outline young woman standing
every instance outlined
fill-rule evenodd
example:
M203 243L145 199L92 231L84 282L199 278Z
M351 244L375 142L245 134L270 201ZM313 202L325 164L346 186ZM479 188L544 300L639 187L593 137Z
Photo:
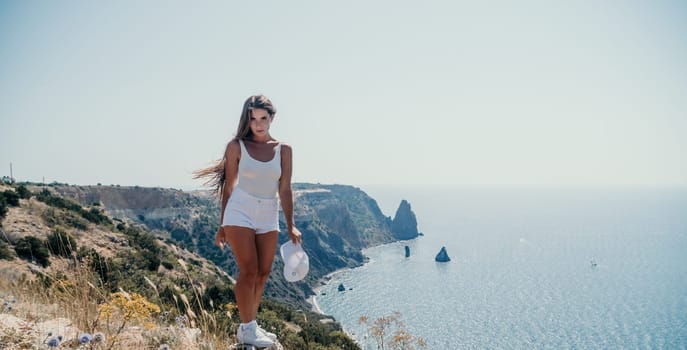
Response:
M216 242L222 249L227 242L234 255L239 271L235 291L241 324L237 331L238 342L261 347L273 346L277 336L262 329L256 322L256 316L266 282L270 273L278 242L279 223L278 208L280 201L286 222L288 235L294 243L301 243L301 234L294 223L291 183L292 167L292 150L290 146L274 139L268 132L277 112L271 101L263 95L254 95L245 100L236 135L227 145L224 156L216 165L196 172L195 178L210 177L209 183L214 186L221 195L222 210L219 229L216 235Z

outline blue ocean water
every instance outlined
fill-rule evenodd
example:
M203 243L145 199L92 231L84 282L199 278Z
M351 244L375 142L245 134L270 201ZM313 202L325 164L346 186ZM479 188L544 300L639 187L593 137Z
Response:
M361 188L376 199L385 215L393 216L401 199L409 200L424 236L414 240L370 248L364 251L371 261L361 267L336 273L320 291L316 301L324 312L333 316L367 349L377 349L368 329L358 321L365 315L370 321L398 310L410 334L423 337L431 349L687 349L687 189L623 187L607 188L522 188L409 187L371 186ZM443 245L453 261L438 264L433 259ZM411 256L404 258L404 245L410 246ZM341 282L348 289L343 292L336 291Z

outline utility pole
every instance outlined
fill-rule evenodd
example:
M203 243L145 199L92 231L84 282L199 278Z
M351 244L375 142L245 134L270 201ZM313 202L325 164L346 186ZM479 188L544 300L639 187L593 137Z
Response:
M14 183L13 171L12 167L12 163L10 161L10 182L13 183Z

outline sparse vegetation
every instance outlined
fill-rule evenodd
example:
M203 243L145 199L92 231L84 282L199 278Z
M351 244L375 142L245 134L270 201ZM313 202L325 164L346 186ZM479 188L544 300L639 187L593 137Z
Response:
M16 192L12 190L6 190L0 193L0 221L6 216L9 207L15 207L19 205L19 200L20 196ZM1 222L0 225L1 227Z
M8 206L13 206L15 207L19 205L19 199L20 197L15 191L11 190L5 190L2 194Z
M393 312L392 314L380 317L374 320L372 324L368 324L369 318L365 316L360 317L359 322L367 327L367 331L372 334L372 338L377 342L377 349L383 350L387 349L394 350L410 350L425 349L427 346L426 341L421 337L417 337L408 332L402 320L400 312Z
M28 236L18 240L15 245L15 251L18 257L30 261L34 261L44 267L50 266L49 253L43 240L33 236Z
M73 212L79 215L85 219L95 224L101 224L112 225L112 221L98 208L92 208L87 210L77 203L59 196L53 195L48 189L44 189L35 197L39 200L51 206L68 210Z
M16 187L16 191L20 198L25 199L29 199L32 195L32 194L27 188L27 187L22 184Z
M9 293L19 296L25 305L31 305L35 309L50 309L49 314L15 310L15 315L28 319L66 317L79 331L78 335L56 334L42 334L39 342L44 349L49 341L59 344L61 348L112 349L156 349L165 343L174 349L209 349L226 348L231 344L239 321L233 287L228 278L215 272L217 268L206 260L181 249L172 250L152 233L143 227L119 221L115 223L97 207L86 208L43 189L29 201L22 201L21 205L31 208L33 215L51 228L45 240L30 235L6 246L14 249L20 257L40 263L39 257L44 256L46 267L52 262L53 267L34 271L35 279L25 276L18 280L0 276L0 294ZM313 349L317 350L360 349L342 330L337 322L320 323L325 316L287 306L266 296L257 315L261 325L278 336L285 349ZM204 215L195 219L178 218L178 237L192 245L196 241L211 242L216 228L216 216ZM112 238L98 248L80 241L79 248L72 234L82 239L82 231L105 232ZM217 261L227 261L231 256L213 246L196 246L199 254ZM140 306L148 312L143 318L127 317L128 304ZM190 336L190 330L199 330L198 334ZM35 199L49 206L36 205ZM46 233L32 232L39 236Z
M57 227L54 231L47 236L47 247L51 254L69 258L72 254L72 252L75 252L77 248L77 244L73 236L69 235L63 230Z
M1 221L6 215L8 210L6 201L5 200L3 196L0 196L0 227L1 225Z
M14 257L6 242L1 238L0 239L0 259L5 260L12 260Z

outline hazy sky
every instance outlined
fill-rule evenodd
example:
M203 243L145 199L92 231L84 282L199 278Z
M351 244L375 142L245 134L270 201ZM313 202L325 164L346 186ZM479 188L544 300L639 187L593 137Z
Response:
M9 175L10 161L19 180L92 184L96 183L191 188L200 184L190 178L192 171L221 156L227 141L234 135L243 101L251 94L265 93L279 109L271 133L294 147L294 181L354 184L620 184L687 185L687 4L683 1L267 1L256 2L208 1L5 1L0 2L0 175Z

